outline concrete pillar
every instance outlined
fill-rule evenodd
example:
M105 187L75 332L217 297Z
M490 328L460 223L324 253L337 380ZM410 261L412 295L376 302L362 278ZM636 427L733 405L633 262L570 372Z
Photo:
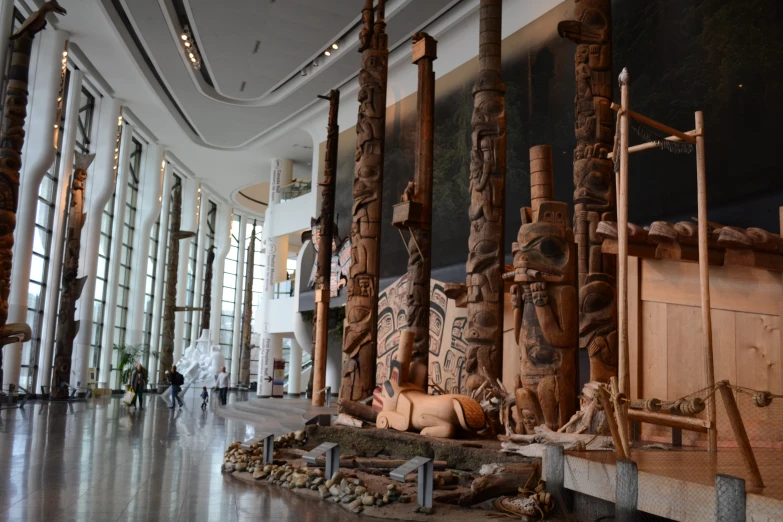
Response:
M128 186L130 154L133 147L133 127L127 123L123 130L123 134L118 153L118 158L112 229L112 238L109 257L109 264L106 285L106 296L103 320L103 329L101 342L102 348L99 376L99 381L108 382L110 387L116 383L110 383L111 367L115 358L113 350L117 303L119 287L119 277L121 261L122 243Z
M92 333L94 303L101 225L103 210L111 198L115 185L115 175L114 170L118 128L122 122L120 101L105 96L101 101L96 130L96 158L88 172L88 183L85 189L85 207L87 215L85 226L82 230L82 242L80 254L80 276L87 276L81 297L78 302L77 311L80 323L80 328L75 340L74 351L76 364L71 367L77 372L80 382L87 382L87 372L89 365L90 348ZM109 383L99 378L102 387L108 387ZM103 347L102 351L111 351L111 345Z
M224 204L219 203L217 209L216 223L215 227L216 233L215 241L216 253L213 269L212 306L212 312L210 324L211 345L215 345L219 344L220 329L222 308L222 300L225 265L225 261L230 249L231 241L231 230L233 214L233 210Z
M144 155L139 175L139 189L137 203L137 226L135 232L131 266L131 279L126 339L127 344L138 345L144 344L145 304L147 273L147 266L149 258L150 236L153 227L160 214L164 169L161 165L164 160L164 149L158 145L149 144ZM146 360L145 367L150 363Z
M198 183L194 180L182 179L182 210L181 231L194 231L196 227L196 211L198 191ZM194 238L188 238L180 241L179 263L177 289L177 297L176 306L187 306L187 286L190 246ZM175 340L173 359L176 365L181 358L185 348L184 343L184 326L185 312L177 312L175 316Z
M231 373L230 377L232 386L236 386L239 381L239 377L241 345L242 301L244 282L244 272L243 267L245 256L246 228L247 218L243 216L240 220L238 239L238 246L237 267L236 284L234 304L234 310L233 333L231 359Z
M164 280L166 271L167 247L171 193L173 182L171 165L165 161L165 150L163 150L161 167L163 174L163 183L160 220L155 278L155 284L153 310L153 317L151 337L151 350L158 354L154 359L154 374L153 368L149 368L149 375L159 375L161 321L162 321L164 295Z
M209 208L208 199L199 185L198 193L199 197L198 208L198 236L196 258L196 265L194 287L194 296L193 307L203 307L203 281L206 256L206 243L207 221ZM193 312L192 316L191 335L193 342L202 336L200 320L202 312Z
M48 30L39 34L34 42L30 65L29 97L25 133L25 144L22 154L22 168L19 191L19 202L16 226L10 294L8 323L27 322L27 306L38 192L40 183L55 158L54 137L56 112L62 68L62 62L67 36L65 32ZM19 385L22 350L21 342L3 346L4 387L10 384ZM13 10L13 2L2 2L5 10ZM7 44L7 38L0 38L3 50Z
M293 161L289 159L273 159L270 180L270 194L265 217L263 233L266 251L265 274L261 299L260 346L257 396L262 397L272 397L273 360L282 358L282 341L269 333L268 312L272 300L275 283L285 280L288 245L288 236L274 236L274 218L276 207L280 202L281 195L280 191L283 186L291 183L293 171Z
M5 80L6 60L10 43L9 38L11 34L13 26L13 22L14 2L9 2L0 2L0 85Z
M301 390L302 362L302 348L294 338L290 338L290 344L289 375L288 388L287 392L289 396L295 397L299 397Z
M47 380L39 380L40 384L48 386L50 382L53 353L55 341L57 318L59 307L59 293L61 282L63 253L71 180L73 171L79 112L81 106L83 75L82 71L72 71L68 87L69 96L65 109L65 120L61 150L61 158L58 179L57 196L53 219L49 266L45 299L41 343L43 357L40 356L39 375ZM87 185L91 182L88 176ZM79 385L75 381L72 385Z

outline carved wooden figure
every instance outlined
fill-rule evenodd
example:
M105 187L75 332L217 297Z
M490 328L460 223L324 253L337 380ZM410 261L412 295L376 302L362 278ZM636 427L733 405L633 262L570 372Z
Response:
M202 305L201 328L202 331L210 329L211 314L212 294L213 265L215 260L214 245L211 245L207 256L204 279L204 288Z
M351 233L351 265L348 286L343 344L344 359L340 395L340 400L360 400L372 395L376 379L377 310L383 169L388 61L388 36L385 32L385 0L379 0L373 25L373 1L366 0L362 14L363 26L360 33L360 51L362 55L362 66L359 76L357 138Z
M505 90L501 65L501 24L502 0L481 0L480 22L479 75L473 89L474 103L470 176L470 188L471 200L469 214L471 224L466 279L468 324L465 339L467 343L466 369L467 375L466 387L469 393L477 388L485 381L484 372L493 380L502 376L503 285L502 276L504 264L504 222L506 155L506 118L504 98Z
M519 386L516 391L517 413L525 433L530 433L530 426L545 424L555 431L568 422L576 407L575 385L576 379L576 349L578 340L577 309L577 295L575 286L576 262L576 250L567 203L551 201L549 197L537 195L533 187L532 208L522 208L522 221L517 240L513 245L515 284L512 288L516 339L519 344L521 365ZM551 148L547 146L531 147L531 187L548 185L551 190L538 192L551 194L552 178Z
M75 320L76 301L80 298L87 276L77 278L79 261L81 232L87 215L83 212L84 206L85 185L87 178L87 170L94 159L95 154L88 155L75 153L75 170L71 187L71 195L67 226L67 231L62 272L62 289L57 322L55 354L54 358L50 397L54 399L66 399L69 395L68 384L70 380L73 343L78 332L80 322Z
M576 43L575 64L576 83L575 110L576 115L575 130L577 145L574 156L574 173L575 233L578 246L578 276L580 331L580 348L588 350L592 381L608 382L609 378L617 375L617 347L616 258L601 253L602 238L597 234L598 223L603 220L613 220L616 209L615 178L613 162L607 157L613 146L612 82L611 21L610 0L575 0L575 20L559 22L558 29L560 35Z
M329 309L331 286L331 271L332 247L334 232L334 214L338 140L339 134L338 117L340 92L332 89L328 97L318 96L329 101L330 107L327 131L326 152L323 181L319 184L321 188L321 212L318 220L319 226L317 268L315 287L314 339L315 345L313 368L313 385L314 391L312 399L313 406L323 406L325 402L325 393L319 392L325 388Z
M246 258L246 268L245 283L244 304L242 320L242 346L239 382L244 383L249 385L250 373L251 345L251 334L252 306L253 278L255 247L256 221L254 221Z
M400 203L394 206L393 225L401 230L408 230L411 236L407 244L409 256L408 264L406 328L400 339L400 349L411 353L411 367L404 370L408 379L426 392L428 383L430 292L432 205L434 95L435 79L432 64L437 57L437 42L425 33L417 33L413 38L412 61L419 67L418 84L418 129L414 181L408 183Z
M8 317L8 300L10 292L12 263L12 252L17 211L22 149L25 135L24 127L27 114L28 94L28 80L32 45L35 35L46 27L46 17L48 13L67 14L66 10L60 6L56 0L51 0L31 15L11 38L13 47L3 107L2 123L0 125L0 347L11 343L28 341L31 336L30 327L24 323L6 324ZM0 356L0 387L3 380L2 361Z

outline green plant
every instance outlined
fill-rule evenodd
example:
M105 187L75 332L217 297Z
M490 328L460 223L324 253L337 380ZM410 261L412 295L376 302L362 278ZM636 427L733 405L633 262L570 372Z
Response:
M136 345L114 344L113 349L119 351L118 364L117 368L119 372L121 384L128 382L130 375L134 368L134 363L141 360L142 356L149 352L149 347L145 345Z

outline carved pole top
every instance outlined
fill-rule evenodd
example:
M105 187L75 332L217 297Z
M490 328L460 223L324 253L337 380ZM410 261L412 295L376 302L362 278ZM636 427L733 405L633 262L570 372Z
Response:
M46 17L47 13L54 13L66 15L67 11L59 4L57 0L49 0L37 11L31 14L16 33L9 38L11 40L16 40L27 34L30 38L45 28L47 24Z
M412 38L413 45L412 58L412 63L417 63L423 59L429 59L433 61L437 59L437 41L428 34L423 32L417 32Z
M621 72L618 78L619 85L622 86L627 86L630 80L630 76L628 72L627 68L624 67Z

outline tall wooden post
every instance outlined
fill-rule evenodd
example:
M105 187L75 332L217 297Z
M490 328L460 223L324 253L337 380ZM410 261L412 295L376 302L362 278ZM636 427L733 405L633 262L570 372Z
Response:
M357 140L353 196L354 200L351 233L351 262L343 344L344 353L340 394L340 400L359 400L371 396L376 382L377 304L379 277L383 170L388 62L388 36L385 32L385 0L379 0L373 25L373 1L366 0L362 15L363 26L359 36L362 55L362 66L359 77Z
M615 178L613 162L607 157L613 146L612 99L612 61L611 2L607 0L575 0L574 20L559 22L558 29L559 35L576 43L575 62L576 89L575 98L575 132L577 144L574 154L574 184L575 235L578 248L578 275L580 332L580 348L588 351L590 362L590 381L605 382L617 374L618 357L617 314L614 256L604 256L601 251L602 239L595 233L600 220L615 221Z
M401 230L407 230L411 233L407 245L409 256L408 265L406 327L401 336L398 359L401 364L400 382L409 381L426 390L428 385L430 290L432 208L434 94L435 78L432 65L437 56L437 42L425 33L417 33L413 38L412 62L418 65L418 124L414 181L408 184L400 204L394 206L393 225Z
M62 291L60 297L60 306L57 320L56 345L50 394L52 399L68 398L69 394L67 384L70 380L73 343L79 328L79 321L75 320L76 302L80 297L87 277L77 278L81 240L81 231L85 223L84 202L85 185L87 177L87 170L94 159L95 154L88 155L75 153L75 170L72 184L62 274Z
M239 382L244 383L249 385L250 374L251 342L252 299L253 285L256 224L255 219L254 221L246 257L246 270L245 281L244 304L242 319L242 343L240 359L240 371Z
M618 233L618 316L619 322L618 335L619 339L618 348L618 383L619 391L627 397L631 397L630 390L630 373L628 329L628 185L629 153L628 149L629 141L629 96L628 89L629 75L625 67L619 77L622 112L620 116L620 167L619 178L617 182L618 192L617 219ZM627 441L630 430L629 424L621 423L619 427L622 439ZM621 406L627 411L628 405Z
M209 249L206 263L204 279L204 287L202 303L201 331L210 330L211 313L213 266L215 258L215 247L213 244Z
M318 222L320 228L315 289L315 348L313 362L313 388L312 405L319 407L324 405L325 397L323 390L325 386L329 309L331 285L331 264L333 239L337 156L339 132L338 117L340 92L332 89L328 97L319 95L319 98L330 100L330 107L327 133L326 152L323 181L319 184L322 188L321 197L321 211Z
M470 175L470 189L471 199L469 211L471 226L469 240L469 254L466 267L467 307L467 331L465 338L467 345L466 370L468 375L466 385L468 392L475 390L485 381L484 374L493 380L502 376L502 347L503 313L504 223L506 156L506 117L504 96L505 92L501 63L501 32L502 0L481 0L480 21L479 76L473 88L474 103Z

